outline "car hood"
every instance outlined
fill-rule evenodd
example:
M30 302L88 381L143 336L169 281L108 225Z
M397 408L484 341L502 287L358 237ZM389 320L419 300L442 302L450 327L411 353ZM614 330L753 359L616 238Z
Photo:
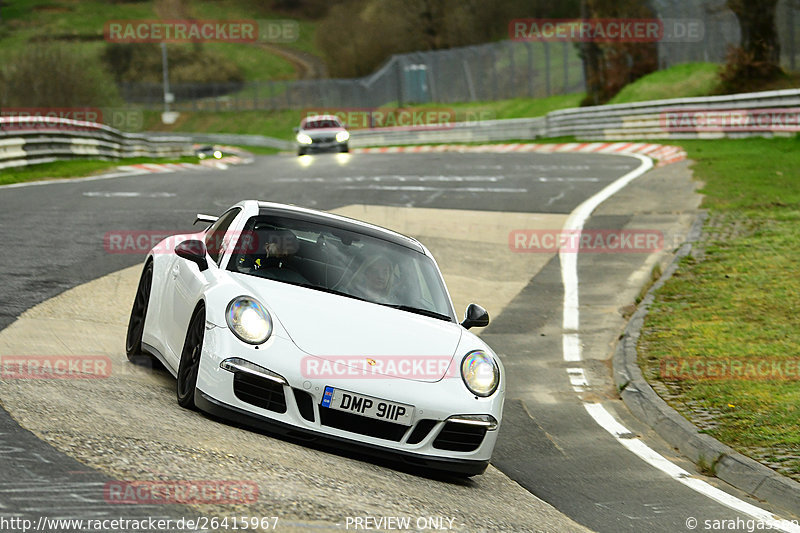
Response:
M333 136L342 131L347 131L343 128L315 128L317 129L305 130L300 130L301 132L306 134L313 138L320 137L324 137Z
M237 282L259 299L269 310L299 349L326 364L344 365L386 375L424 381L437 381L449 373L463 330L458 324L316 290L241 274L235 276Z

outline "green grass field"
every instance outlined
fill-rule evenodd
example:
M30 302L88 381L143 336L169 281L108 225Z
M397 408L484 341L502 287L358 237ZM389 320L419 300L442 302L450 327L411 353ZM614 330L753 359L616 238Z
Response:
M696 163L693 168L696 178L703 182L704 205L711 214L702 258L685 258L679 270L658 293L647 318L639 348L640 363L648 379L666 389L669 403L716 438L800 481L800 384L797 380L800 349L800 278L796 273L800 258L800 187L797 170L800 166L800 139L780 138L681 142ZM794 379L709 379L665 380L660 376L661 362L686 362L692 359L726 365L758 365L765 360L771 373L773 368L783 369L786 377L794 371ZM703 414L713 415L714 426L702 423Z
M0 171L0 185L50 179L59 179L88 176L103 173L119 166L126 165L146 163L197 163L197 157L183 157L175 159L130 158L118 161L94 160L78 160L60 161L32 166L7 169Z
M160 113L144 111L144 131L166 131L251 134L268 136L291 141L294 137L292 128L298 125L303 115L303 110L268 111L182 112L176 123L168 126L161 123ZM447 104L430 104L404 107L403 111L448 110L448 117L455 117L455 121L470 121L542 116L553 110L577 106L583 97L581 93L538 99L515 99L492 102L478 102ZM396 108L389 106L380 108L387 113ZM337 108L330 108L334 113Z
M641 101L698 96L713 94L717 87L718 81L717 76L719 65L711 63L687 63L652 73L637 80L623 88L608 104L620 104Z
M59 44L85 56L87 61L97 61L106 45L103 34L107 21L130 20L150 20L159 18L154 1L131 2L105 2L97 0L6 0L2 8L3 23L0 27L0 60L17 53L37 40L57 40ZM294 66L284 58L256 44L244 43L204 43L209 49L219 53L238 66L246 80L289 79L294 78L296 73ZM210 0L185 2L184 12L168 18L180 18L240 20L290 19L270 12L267 7L248 0ZM282 43L281 46L317 54L314 42L315 23L301 20L299 24L299 38L293 42ZM179 46L192 47L192 43Z

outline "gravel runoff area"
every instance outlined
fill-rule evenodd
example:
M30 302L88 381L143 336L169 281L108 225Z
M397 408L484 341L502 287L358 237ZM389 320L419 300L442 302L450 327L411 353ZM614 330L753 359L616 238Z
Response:
M3 379L3 406L26 428L61 451L119 480L230 480L255 482L260 490L257 502L246 505L194 505L199 514L217 516L236 514L279 517L278 530L344 530L347 517L410 517L413 523L417 518L442 517L457 531L588 531L490 466L484 475L465 480L439 479L416 475L348 455L324 452L223 423L178 407L175 401L175 380L165 371L136 366L127 361L123 348L128 315L140 272L140 266L129 268L70 290L25 312L15 323L0 333L0 355L104 355L111 359L112 370L109 378L44 380Z

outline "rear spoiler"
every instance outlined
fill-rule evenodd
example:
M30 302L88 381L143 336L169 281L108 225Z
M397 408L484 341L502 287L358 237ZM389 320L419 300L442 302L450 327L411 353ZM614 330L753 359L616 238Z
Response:
M193 225L199 222L203 222L207 223L212 224L217 221L219 217L203 214L198 213L194 222L193 221Z

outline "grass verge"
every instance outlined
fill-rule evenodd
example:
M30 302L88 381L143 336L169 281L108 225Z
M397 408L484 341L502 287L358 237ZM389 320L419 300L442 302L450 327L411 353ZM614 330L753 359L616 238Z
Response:
M174 124L164 125L161 121L161 113L154 111L144 111L144 130L204 133L229 133L263 135L286 140L294 140L293 128L297 126L304 115L304 110L283 110L279 111L258 110L254 111L182 112ZM411 113L434 109L439 110L448 110L448 118L454 117L456 122L543 116L556 109L576 107L584 95L580 93L537 99L513 99L494 102L475 102L448 104L428 104L403 107L403 113ZM379 109L389 115L398 108L390 104ZM319 111L335 112L348 110L336 108L320 108ZM363 119L363 113L359 110L355 110L359 120Z
M0 58L5 58L22 50L35 40L56 40L60 46L76 50L95 63L106 46L103 34L106 23L110 21L169 19L236 20L284 19L290 18L272 10L268 4L244 0L214 0L175 2L161 2L163 11L159 10L159 2L150 0L131 2L90 0L5 0L2 8L3 22L0 26ZM202 45L215 51L239 67L246 80L293 79L296 75L295 67L285 58L271 50L249 43L206 43ZM298 23L299 33L296 41L280 44L283 48L294 49L318 55L314 38L316 24L312 21L291 19ZM179 45L189 48L194 44Z
M702 96L713 94L719 84L718 77L719 65L711 63L685 63L647 75L627 85L613 98L607 103L612 104L620 104L643 101L685 97Z
M699 254L685 258L676 274L658 292L645 323L639 347L639 361L646 377L674 408L715 438L795 479L800 480L800 316L800 278L796 274L800 258L800 190L796 168L800 167L800 138L686 141L681 143L696 163L693 168L696 178L703 182L704 205L710 212ZM682 380L669 378L682 373Z
M59 161L24 167L6 169L0 172L0 185L50 179L59 179L80 177L103 173L119 166L126 165L146 163L197 163L197 157L183 157L178 159L133 158L116 161L98 160L75 160Z

